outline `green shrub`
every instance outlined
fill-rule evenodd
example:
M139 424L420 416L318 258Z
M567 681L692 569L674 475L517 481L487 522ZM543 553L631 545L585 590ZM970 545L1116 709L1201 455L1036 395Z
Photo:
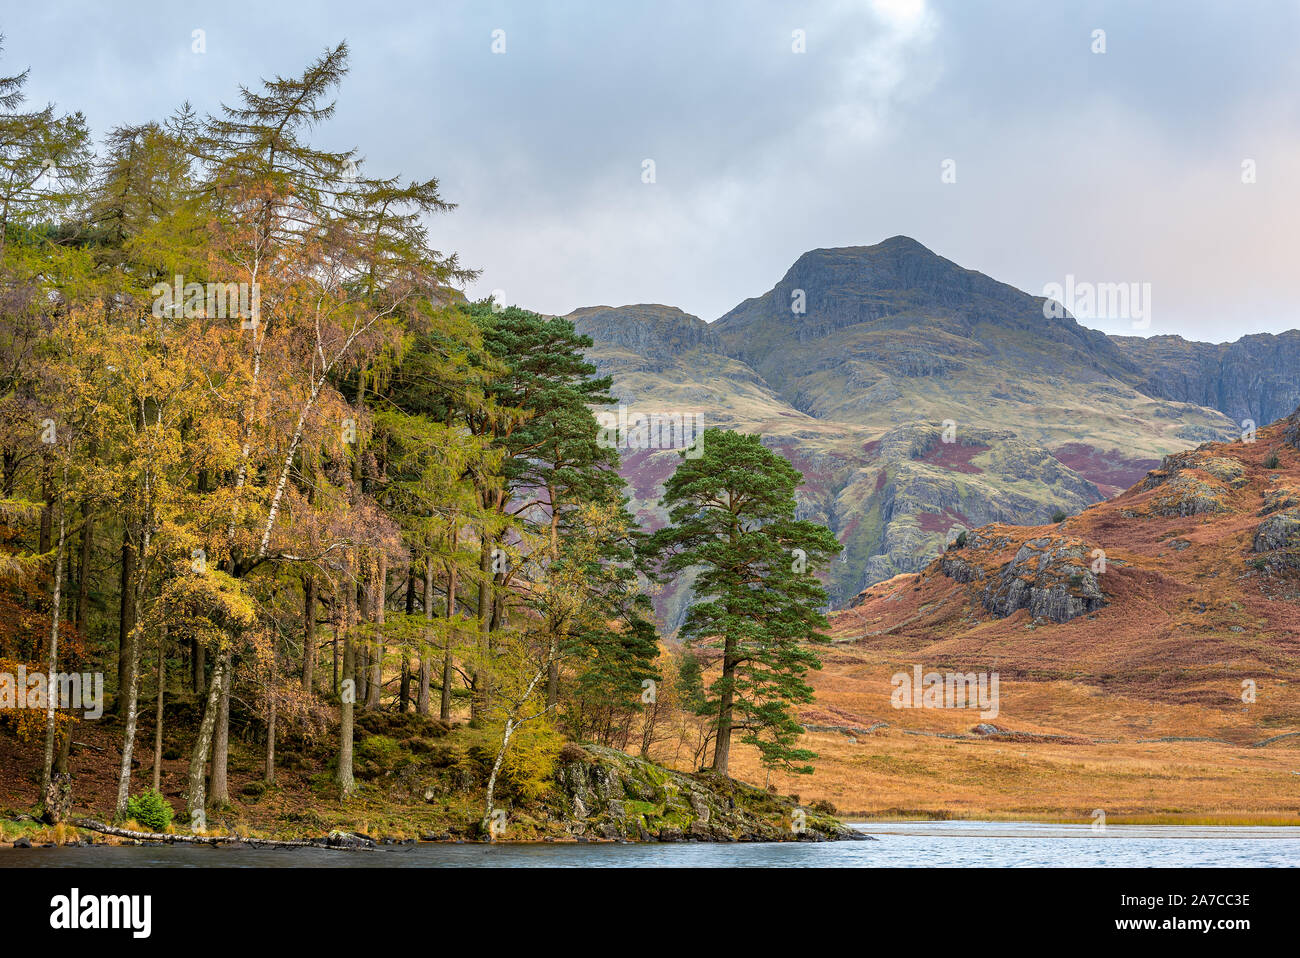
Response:
M133 819L143 827L154 832L162 832L172 823L174 812L172 806L158 791L148 789L127 800L127 817Z
M245 784L241 789L242 794L249 797L258 797L265 793L266 789L264 781L254 780Z
M413 761L411 753L402 743L391 737L383 735L372 735L363 739L357 746L355 752L355 772L360 777L371 778L398 771Z
M966 547L968 540L968 536L967 531L964 530L958 534L951 545L951 548L959 549L963 549Z
M1280 465L1280 460L1277 452L1273 450L1265 460L1263 464L1265 469L1277 469Z
M1051 521L1054 523L1064 522L1068 515L1062 510L1058 509L1053 513Z

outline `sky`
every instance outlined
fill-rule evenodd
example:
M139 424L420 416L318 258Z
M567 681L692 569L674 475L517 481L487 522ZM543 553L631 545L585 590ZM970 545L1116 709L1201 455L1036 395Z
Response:
M1040 296L1050 285L1133 284L1146 316L1067 303L1084 324L1113 333L1176 334L1214 342L1300 327L1295 291L1300 238L1300 8L1296 0L1118 0L846 0L792 4L750 0L515 2L73 2L49 0L0 12L0 75L31 67L28 104L82 111L99 135L119 124L164 117L186 99L202 112L215 111L264 76L291 75L340 39L349 43L351 72L339 93L337 114L317 134L326 148L359 148L367 174L439 178L443 196L459 207L431 224L435 244L483 271L469 291L551 314L599 304L665 303L710 320L774 286L802 252L819 247L869 245L902 233L956 262Z

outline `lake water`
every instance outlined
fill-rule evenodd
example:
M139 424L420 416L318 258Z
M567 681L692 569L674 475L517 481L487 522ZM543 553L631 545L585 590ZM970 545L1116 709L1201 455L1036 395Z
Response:
M854 826L878 840L861 842L746 844L577 844L483 845L421 844L352 852L311 849L262 849L231 847L150 846L36 849L0 849L0 867L283 867L304 866L359 867L927 867L1003 866L1020 867L1167 867L1300 866L1300 828L1148 826L1108 826L1104 832L1094 832L1090 826L966 821L869 823Z

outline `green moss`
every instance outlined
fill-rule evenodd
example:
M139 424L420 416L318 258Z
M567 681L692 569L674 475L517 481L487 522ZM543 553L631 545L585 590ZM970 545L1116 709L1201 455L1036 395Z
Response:
M358 744L355 751L356 773L362 777L371 778L395 772L411 764L414 759L406 745L387 735L373 735L365 738Z

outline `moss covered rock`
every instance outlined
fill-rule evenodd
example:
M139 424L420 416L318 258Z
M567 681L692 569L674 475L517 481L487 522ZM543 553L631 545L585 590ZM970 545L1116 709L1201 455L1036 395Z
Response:
M820 807L802 807L796 800L709 773L688 774L674 771L608 748L589 746L565 748L556 768L555 814L566 822L567 831L576 837L642 841L826 841L864 838Z

